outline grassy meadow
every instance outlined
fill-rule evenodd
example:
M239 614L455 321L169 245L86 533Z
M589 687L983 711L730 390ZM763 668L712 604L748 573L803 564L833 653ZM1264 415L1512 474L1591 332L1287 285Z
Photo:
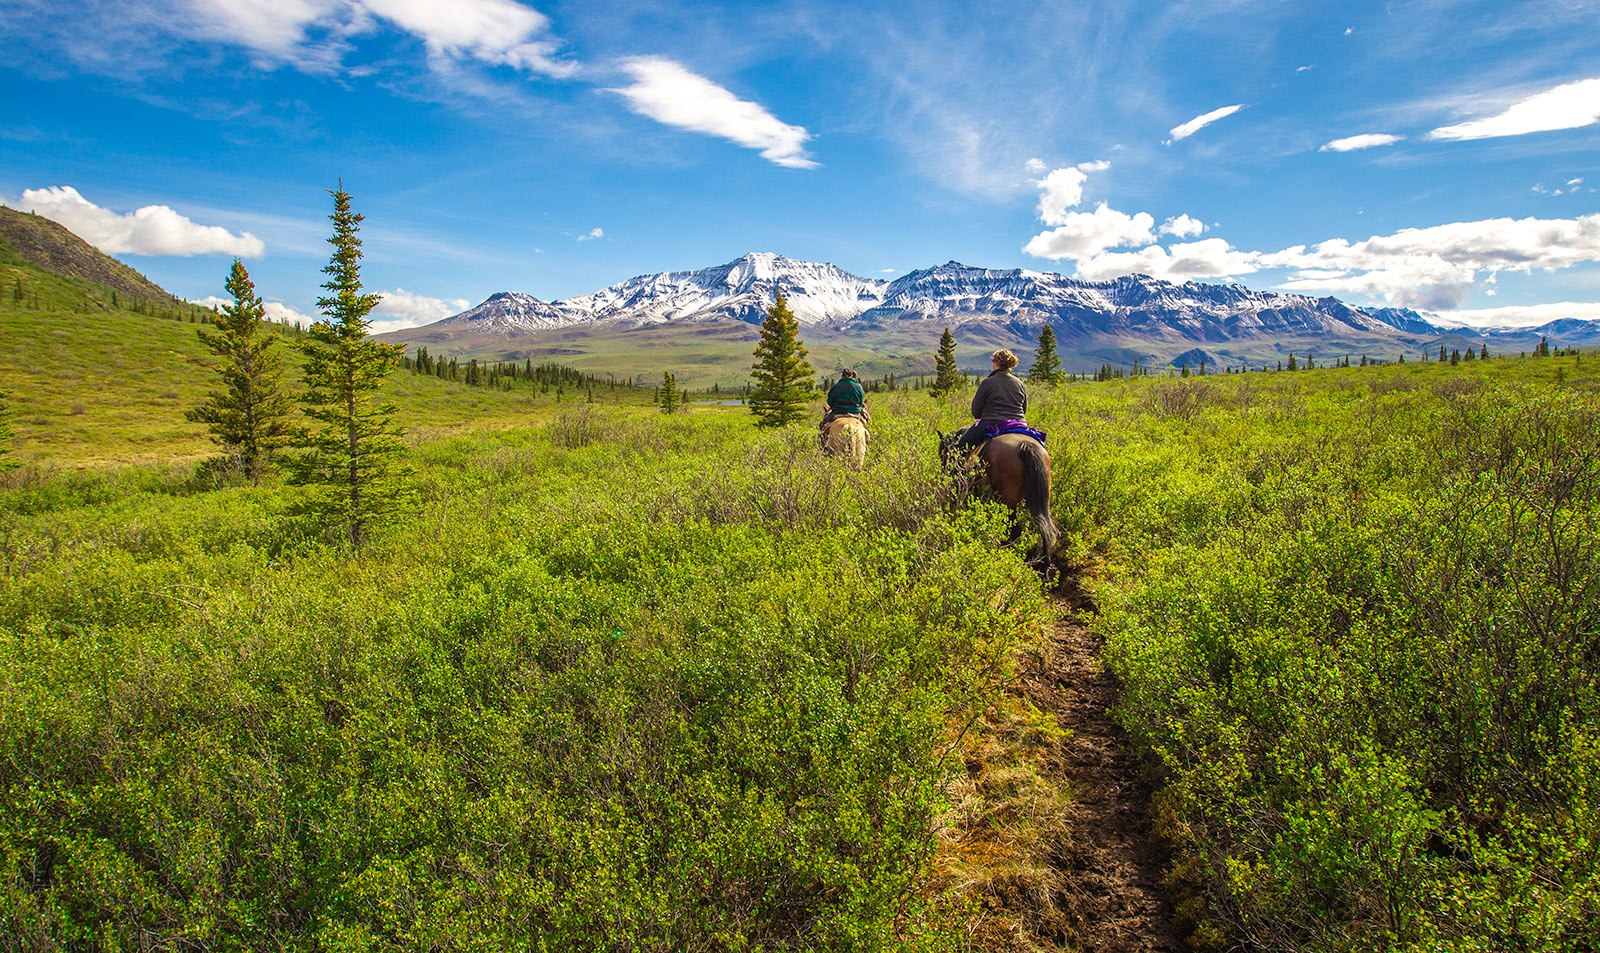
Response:
M952 758L967 727L1003 708L1041 750L1065 730L1009 694L1016 654L1036 645L1058 612L991 504L954 505L934 455L934 431L960 423L968 396L879 395L868 469L857 474L819 456L809 427L759 432L743 407L701 407L670 417L630 403L574 403L396 373L393 394L410 429L419 505L358 554L294 513L294 488L199 477L208 442L181 414L209 385L191 325L117 312L117 336L82 314L0 311L0 386L12 390L21 469L0 477L0 949L461 950L1072 949L1073 936L1020 924L1002 940L976 940L985 888L1052 862L1041 817L1013 813L1040 777ZM1600 943L1600 379L1590 356L1100 382L1034 389L1035 423L1049 431L1065 570L1085 574L1124 694L1117 714L1159 778L1158 829L1173 854L1169 888L1194 946L1219 950L1587 950ZM1024 843L1008 871L951 873L950 826L980 814ZM982 803L958 803L954 791L976 775Z

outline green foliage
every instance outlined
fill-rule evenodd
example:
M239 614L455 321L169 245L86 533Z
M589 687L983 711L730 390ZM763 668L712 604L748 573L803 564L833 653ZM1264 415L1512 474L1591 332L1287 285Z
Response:
M1034 574L998 542L1005 524L992 507L945 515L935 494L942 478L906 397L888 398L870 474L818 466L810 433L755 430L738 409L687 417L577 405L566 412L604 415L586 446L562 445L543 426L425 443L416 462L425 503L359 556L301 532L286 491L270 484L188 494L156 473L64 481L0 497L8 533L0 595L0 920L21 945L136 949L152 936L215 949L954 949L960 924L935 931L923 892L949 774L947 725L972 719L999 696L1008 647L1038 633L1047 611Z
M751 374L754 383L747 403L761 426L783 426L803 418L814 389L814 370L807 360L807 350L798 337L798 324L780 292L761 327L761 337L754 353L756 361Z
M211 393L203 405L186 413L187 419L206 424L214 439L237 458L252 482L258 484L271 455L288 440L294 430L289 419L290 402L281 385L283 366L276 333L263 329L264 308L241 261L234 260L226 287L235 302L222 308L215 323L218 331L197 330L198 337L222 362L217 370L226 390Z
M664 373L659 398L659 405L662 412L666 414L673 414L680 410L682 402L678 392L673 374L669 371Z
M941 397L960 387L964 381L956 363L954 338L947 326L941 336L935 362L935 380L928 390L930 396Z
M1149 390L1144 415L1107 395L1069 415L1079 426L1055 463L1062 527L1101 536L1114 562L1098 591L1110 663L1124 681L1121 720L1166 768L1157 826L1175 847L1180 906L1201 947L1283 950L1586 949L1600 940L1600 828L1595 815L1600 692L1593 661L1600 649L1600 395L1591 376L1578 387L1555 387L1555 372L1499 361L1207 380L1186 404Z
M13 431L11 424L12 410L10 404L10 392L0 387L0 472L16 468L15 460L7 459L12 450Z
M317 302L328 320L313 323L298 347L305 358L303 413L317 423L298 439L302 453L291 463L295 482L309 489L303 510L326 524L342 524L352 546L364 545L371 525L405 506L409 495L401 464L405 450L393 403L375 404L373 397L399 363L406 348L372 340L367 333L368 315L380 298L362 293L359 272L362 245L357 233L363 216L350 210L350 197L340 185L334 196L333 256L323 271L331 277L323 286L331 293Z
M1056 347L1056 338L1052 327L1047 322L1041 330L1035 352L1035 358L1027 376L1029 381L1057 386L1064 382L1066 376L1060 369L1060 362Z

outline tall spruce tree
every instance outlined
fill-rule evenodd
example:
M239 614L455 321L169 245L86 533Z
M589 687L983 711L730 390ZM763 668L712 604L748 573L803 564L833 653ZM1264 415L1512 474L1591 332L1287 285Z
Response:
M681 403L674 375L668 371L663 373L663 380L660 391L659 401L662 412L666 414L672 414L678 411Z
M215 442L237 455L252 483L258 483L272 455L292 437L293 426L289 419L290 400L281 387L282 359L276 334L263 328L264 307L243 264L235 259L225 286L235 303L223 306L214 322L219 331L197 330L198 338L222 360L217 369L225 389L211 392L201 406L185 413L189 420L207 424Z
M749 407L757 417L759 426L783 426L802 418L813 390L814 368L806 359L808 352L798 337L798 324L780 292L762 324L760 340L754 352L756 362L751 369L754 384L749 397Z
M404 453L403 430L393 422L394 404L374 404L375 393L399 364L405 347L370 340L368 315L381 298L362 293L359 272L362 251L358 230L364 216L350 211L350 195L343 190L341 181L338 189L329 193L334 197L332 258L323 270L331 279L322 285L331 293L317 302L326 319L313 323L298 347L305 356L303 408L306 415L322 426L307 429L299 442L303 452L294 462L294 482L312 489L303 509L330 523L344 523L351 545L363 546L372 524L402 507L409 496L400 459Z
M1065 376L1060 370L1060 362L1056 348L1056 338L1052 327L1046 322L1040 333L1035 353L1035 359L1027 375L1030 381L1056 386L1064 382ZM1137 361L1135 361L1135 372L1137 372Z
M935 363L935 379L928 391L933 397L941 397L960 387L964 381L957 365L955 353L955 342L948 326L942 333Z

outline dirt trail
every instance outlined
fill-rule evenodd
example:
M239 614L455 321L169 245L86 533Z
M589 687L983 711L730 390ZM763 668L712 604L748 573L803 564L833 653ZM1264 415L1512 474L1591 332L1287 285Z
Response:
M1073 732L1058 748L1060 777L1072 788L1064 833L1053 861L1066 886L1063 908L1072 921L1074 937L1083 953L1121 953L1125 951L1178 951L1182 948L1160 885L1163 856L1151 837L1150 788L1139 760L1131 751L1129 739L1108 713L1120 690L1117 681L1099 662L1103 640L1084 625L1078 613L1090 607L1086 594L1069 578L1055 595L1067 613L1044 642L1042 657L1024 673L1025 691L1038 708L1054 714L1060 726Z

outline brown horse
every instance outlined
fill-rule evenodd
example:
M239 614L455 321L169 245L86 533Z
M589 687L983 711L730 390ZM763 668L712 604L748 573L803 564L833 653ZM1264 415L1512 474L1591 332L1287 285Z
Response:
M837 418L829 422L823 432L823 447L830 456L842 457L844 461L858 471L864 467L869 436L866 425L858 418L846 416Z
M1025 506L1040 536L1039 546L1030 554L1030 563L1047 568L1058 542L1059 533L1050 509L1051 493L1051 466L1049 454L1042 444L1030 437L1019 434L1005 434L990 439L981 446L975 456L980 463L982 476L998 500L1013 509L1013 525L1006 544L1014 543L1021 535L1022 525L1014 516L1018 507ZM966 461L955 459L955 445L963 431L939 434L941 459L954 473L965 469Z

